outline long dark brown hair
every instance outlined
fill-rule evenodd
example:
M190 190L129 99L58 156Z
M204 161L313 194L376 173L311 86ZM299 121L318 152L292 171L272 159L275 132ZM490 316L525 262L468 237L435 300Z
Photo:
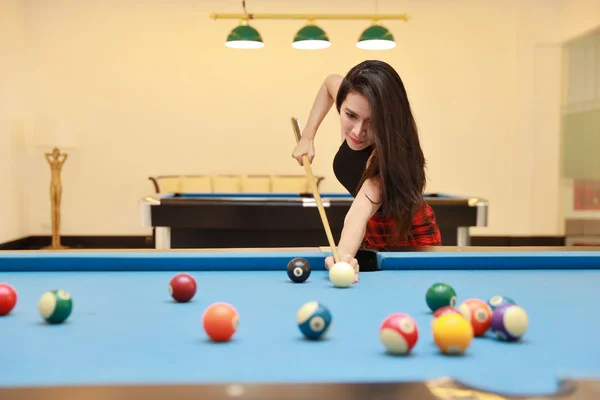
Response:
M359 188L367 178L376 179L380 184L382 192L382 210L384 215L395 220L395 233L405 240L409 235L414 215L423 204L423 193L426 184L425 159L420 144L418 132L404 84L398 73L387 63L376 60L367 60L353 67L343 79L336 98L336 106L339 113L343 102L349 93L361 94L368 100L371 110L371 127L373 131L374 149L370 163L364 173Z

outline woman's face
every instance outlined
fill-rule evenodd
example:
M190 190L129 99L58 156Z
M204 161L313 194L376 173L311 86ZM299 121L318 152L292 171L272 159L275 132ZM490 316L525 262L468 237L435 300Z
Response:
M367 98L360 94L352 92L348 94L341 107L340 114L341 127L342 133L350 148L354 150L361 150L373 144L373 133L371 129L371 110Z

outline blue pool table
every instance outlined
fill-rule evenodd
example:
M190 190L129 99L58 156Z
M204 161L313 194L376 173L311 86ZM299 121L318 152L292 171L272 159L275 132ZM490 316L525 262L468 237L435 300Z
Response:
M185 248L292 247L308 247L329 245L313 194L284 193L164 193L146 197L141 200L142 224L153 229L153 241L155 249ZM470 227L487 227L488 201L477 197L457 196L440 193L424 194L425 201L434 209L444 245L470 246ZM353 196L341 193L320 193L334 239L337 244L342 231L344 219L353 201Z
M598 309L600 278L600 248L499 248L447 247L416 249L404 252L377 253L377 270L361 273L360 282L344 290L332 287L323 264L329 248L313 248L91 251L0 251L0 281L12 285L18 293L18 303L10 314L0 318L0 400L85 399L172 399L232 399L286 399L307 398L340 399L525 399L587 399L594 390L599 395L600 347ZM455 287L459 302L471 297L486 299L499 294L511 297L529 313L529 329L519 343L500 342L490 334L475 339L463 356L443 356L432 341L431 315L424 298L428 286L441 280ZM386 316L397 311L411 314L418 324L419 339L410 356L388 356L378 336L379 326ZM231 341L222 344L209 341L200 321L206 307L215 302L229 302L240 314L240 326ZM303 304L317 300L331 309L334 323L325 341L304 341L296 323L296 313ZM72 294L73 312L64 324L47 325L38 312L38 300L43 292L60 288ZM171 277L178 272L188 272L197 280L198 291L190 303L175 303L166 290ZM292 283L285 272L288 261L294 257L305 257L313 271L305 283Z

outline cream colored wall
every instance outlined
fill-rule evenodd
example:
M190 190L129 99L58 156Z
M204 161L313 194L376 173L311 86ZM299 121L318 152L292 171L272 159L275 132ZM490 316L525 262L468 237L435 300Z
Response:
M559 26L560 40L571 40L598 28L600 19L600 0L561 0L561 22Z
M40 116L72 125L75 135L68 140L75 145L64 168L63 234L147 234L141 226L137 201L152 190L148 175L176 173L305 173L289 156L294 142L289 120L292 114L305 121L315 94L326 74L346 72L351 66L367 58L379 58L394 64L404 79L416 115L429 165L429 190L484 197L491 201L489 228L475 230L474 234L501 235L554 234L561 230L558 214L558 171L560 41L592 27L598 20L589 17L599 9L590 0L510 2L378 2L382 12L409 12L412 21L386 23L396 36L399 47L391 52L367 52L356 49L354 43L367 21L319 21L334 43L327 51L303 52L290 48L291 37L303 24L299 21L256 21L253 25L263 34L267 47L258 51L237 51L225 48L223 41L236 22L210 20L211 12L240 12L240 1L175 2L34 0L22 2L26 25L28 61L33 68L26 78L30 88L26 116L22 118L26 141L11 154L26 152L28 202L23 231L29 234L49 234L48 168L40 149L35 147L34 122ZM317 157L313 166L314 173L326 176L322 191L342 191L331 170L332 158L340 140L334 111L326 119L317 138ZM280 3L264 1L247 2L252 12L373 12L373 6L338 0L320 3L315 0ZM1 209L14 208L18 201L0 198ZM23 93L13 82L10 92Z
M18 239L27 235L28 225L26 218L29 212L27 208L27 188L24 182L20 179L23 166L22 151L24 147L22 117L25 113L26 105L26 85L27 77L25 71L26 65L24 19L22 4L17 0L2 0L0 4L0 26L2 27L0 37L0 189L0 243Z

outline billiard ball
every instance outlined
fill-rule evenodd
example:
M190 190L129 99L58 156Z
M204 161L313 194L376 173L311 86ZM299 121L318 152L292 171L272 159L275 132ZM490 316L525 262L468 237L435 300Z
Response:
M451 313L458 314L462 315L458 309L454 307L450 306L445 306L436 310L433 314L433 318L431 322L432 326L436 319L444 315Z
M492 311L489 305L484 300L474 298L472 299L468 299L461 303L458 309L461 313L471 324L473 328L474 335L478 337L484 335L489 328L491 323Z
M417 323L410 315L403 313L394 313L385 318L380 327L380 339L389 354L409 354L417 342L419 334Z
M205 311L202 318L204 330L211 340L217 342L224 342L229 341L236 332L239 324L239 315L236 309L230 304L222 302L210 304Z
M59 324L65 321L71 315L73 304L72 299L70 294L64 290L58 289L45 292L41 297L38 304L38 308L39 312L45 321L50 324Z
M528 329L528 316L526 311L521 307L515 304L508 303L497 307L493 312L491 320L491 331L495 333L498 339L505 341L518 341L525 334Z
M443 354L455 355L462 354L469 348L474 336L473 329L471 325L461 314L450 313L441 316L435 320L432 329L434 342Z
M13 286L5 283L0 283L0 316L4 316L9 314L13 309L16 305L18 296L16 291Z
M488 300L488 304L492 310L493 311L499 306L503 305L504 304L516 304L516 302L512 299L508 297L497 295L498 296L493 296Z
M354 281L356 273L354 268L348 263L340 261L336 263L330 268L329 273L329 278L335 287L342 288L346 288L352 285Z
M174 276L171 280L169 284L169 292L173 299L179 302L187 302L191 300L194 296L196 292L197 286L196 282L192 276L185 273L181 273Z
M445 306L438 309L433 313L433 317L436 318L438 318L443 315L450 313L460 313L460 311L456 308L452 306Z
M309 277L311 273L311 268L309 262L303 258L298 257L289 261L287 268L287 272L288 276L293 282L297 283L301 283L306 281Z
M457 296L455 291L450 285L446 283L439 283L435 283L429 287L426 293L426 302L431 311L435 312L437 310L445 306L449 306L454 307L456 303Z
M312 340L316 340L324 338L330 330L332 322L332 316L328 308L324 305L316 301L305 303L299 310L296 317L298 328L305 338Z

